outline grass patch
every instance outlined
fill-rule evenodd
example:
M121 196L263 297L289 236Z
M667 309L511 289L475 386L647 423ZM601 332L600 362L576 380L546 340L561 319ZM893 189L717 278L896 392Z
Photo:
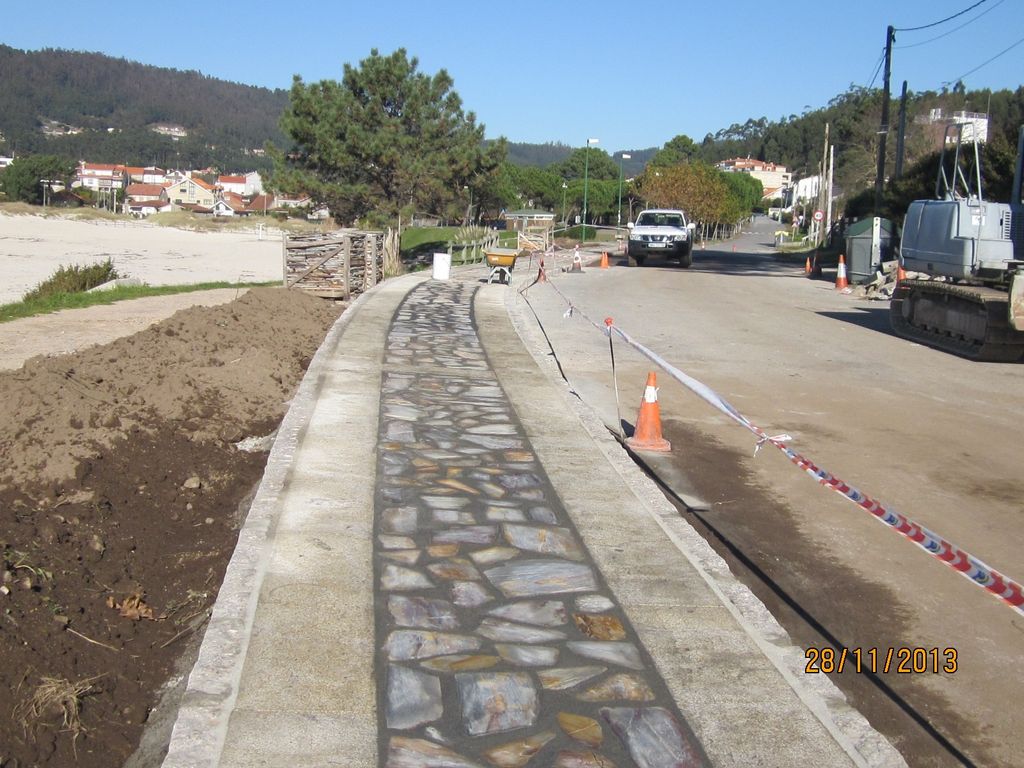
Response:
M451 226L446 227L408 227L402 231L400 249L403 262L416 261L435 252L447 252L448 244L483 239L488 233L487 229ZM518 233L512 230L498 230L499 243L500 247L514 247L518 240Z
M304 234L318 232L331 231L335 228L332 222L313 222L302 219L280 219L274 216L219 217L197 215L183 210L157 213L145 218L146 222L160 226L203 232L218 232L251 231L257 229L261 223L269 230L277 230L295 234Z
M67 267L61 266L55 273L24 295L23 301L28 302L43 300L55 295L83 292L119 277L109 257L106 261L84 266L74 265Z
M0 204L0 213L14 216L35 215L41 215L44 210L49 210L22 202L5 202Z
M583 242L607 242L616 240L616 234L615 230L605 228L600 230L591 225L577 225L570 228L563 230L558 233L558 237L561 239Z
M223 288L231 288L242 289L261 286L280 285L278 281L260 283L245 283L213 282L183 285L153 286L146 285L121 287L108 291L101 291L90 293L60 293L51 295L45 298L0 305L0 323L37 315L50 313L66 309L74 309L140 298Z
M435 252L446 252L449 242L454 241L459 228L452 226L450 227L408 227L402 231L401 236L400 250L403 260L416 259L418 256Z

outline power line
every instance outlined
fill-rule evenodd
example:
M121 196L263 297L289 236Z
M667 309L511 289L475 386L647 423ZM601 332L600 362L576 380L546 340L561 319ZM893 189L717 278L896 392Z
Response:
M868 86L867 85L867 90L871 89L880 70L885 56L885 48L883 47Z
M998 0L996 4L985 10L973 18L949 31L932 38L916 43L900 46L894 46L896 49L903 50L917 47L934 42L950 35L968 26L981 18L1004 3L1007 0Z
M898 28L893 31L901 32L911 32L926 29L940 25L964 14L988 1L989 0L977 0L979 1L955 14L933 23L916 27L906 28Z
M981 64L953 80L946 81L942 84L946 85L960 81L997 59L1022 43L1024 43L1024 38L1022 38L1017 41Z

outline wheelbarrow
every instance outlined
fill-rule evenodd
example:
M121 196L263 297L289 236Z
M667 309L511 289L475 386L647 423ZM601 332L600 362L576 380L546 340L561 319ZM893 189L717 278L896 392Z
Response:
M491 268L487 282L492 283L496 279L501 283L512 284L512 272L519 253L517 249L496 247L484 252L487 263Z

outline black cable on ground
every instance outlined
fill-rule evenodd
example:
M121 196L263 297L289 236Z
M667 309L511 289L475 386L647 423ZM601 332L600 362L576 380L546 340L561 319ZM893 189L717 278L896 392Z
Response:
M711 533L720 544L802 620L838 651L848 649L844 643L832 633L777 582L750 558L724 533L697 510L691 509L656 473L639 455L628 449L624 442L619 440L636 464L659 486L663 493L694 516ZM864 671L862 675L930 736L955 759L967 768L976 768L976 764L953 744L907 701L874 672ZM614 431L605 425L609 432L618 439Z

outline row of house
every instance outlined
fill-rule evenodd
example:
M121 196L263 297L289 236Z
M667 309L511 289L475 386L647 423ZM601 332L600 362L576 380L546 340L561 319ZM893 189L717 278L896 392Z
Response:
M90 163L81 160L76 171L76 179L72 186L83 186L94 190L103 189L113 189L124 190L129 184L160 184L175 183L187 178L194 178L210 175L207 171L165 171L157 167L137 167L121 165ZM258 172L253 171L240 175L221 175L216 178L215 187L244 196L252 196L263 192L262 180Z
M186 210L202 215L223 216L242 216L267 213L274 210L312 207L309 195L287 196L265 192L260 174L255 171L243 174L214 176L202 171L166 171L157 167L137 167L113 164L100 164L81 161L78 167L72 187L84 187L100 193L112 190L123 192L123 211L140 218L163 211ZM312 214L323 219L329 214L325 209L319 209Z

